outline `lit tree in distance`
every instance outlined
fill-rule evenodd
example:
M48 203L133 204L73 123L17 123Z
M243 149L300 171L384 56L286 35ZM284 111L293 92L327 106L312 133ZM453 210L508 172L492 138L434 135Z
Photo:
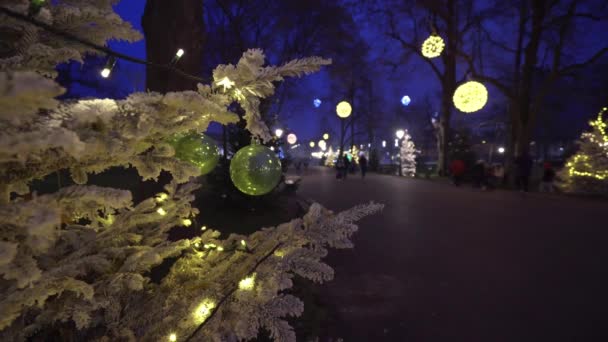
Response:
M123 100L90 99L64 103L54 99L65 91L49 78L57 63L80 58L93 45L105 45L108 39L131 39L137 34L111 10L115 1L36 1L38 12L28 13L30 1L2 1L2 13L20 14L11 16L0 14L0 26L17 33L14 40L5 42L0 63L0 263L0 341L51 340L122 341L231 341L252 339L264 327L276 341L295 341L295 333L283 317L301 315L304 303L283 291L292 287L294 274L322 283L333 278L333 269L321 261L329 248L352 248L351 235L357 230L356 221L381 209L382 205L370 204L335 214L314 203L305 217L245 236L233 234L220 240L220 232L195 225L200 210L192 206L200 168L187 160L178 159L170 140L179 135L205 132L210 122L235 123L240 118L228 108L236 101L244 111L247 128L257 140L268 141L272 138L259 110L260 99L273 96L275 82L316 71L331 61L316 57L295 60L278 67L265 66L265 57L261 50L247 50L236 65L220 65L214 70L212 84L199 84L195 90L162 94L153 92L135 93ZM156 196L134 204L130 191L87 184L89 174L103 172L112 167L134 167L143 180L157 180L163 170L172 174L172 181ZM60 188L56 192L38 195L30 187L32 181L44 178L66 168L76 184ZM41 21L56 30L77 32L91 41L86 50L66 34L60 38L33 25ZM198 236L191 239L167 240L169 230L178 228L196 230ZM167 273L152 282L151 269L162 264Z
M608 196L608 118L603 117L608 113L608 108L603 108L596 119L590 122L593 131L588 132L584 132L578 142L579 149L577 153L568 159L566 166L559 176L563 180L562 187L566 192L601 195Z
M400 150L401 166L401 171L404 176L414 177L416 173L416 151L414 142L412 140L410 134L406 133L403 138Z

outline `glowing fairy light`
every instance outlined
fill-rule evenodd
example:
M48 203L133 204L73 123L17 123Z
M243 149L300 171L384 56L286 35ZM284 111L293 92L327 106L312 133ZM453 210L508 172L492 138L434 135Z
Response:
M155 197L156 202L160 203L164 201L168 198L168 194L164 193L159 193L156 197L156 199Z
M411 100L412 99L408 96L406 95L401 98L401 102L403 106L408 106L410 104Z
M216 303L210 299L206 299L195 309L194 314L194 318L197 324L203 323L210 315L211 314L213 309L216 307Z
M468 113L476 112L484 107L488 99L488 91L484 85L475 81L469 81L459 86L456 90L453 96L453 101L456 108L463 112Z
M309 144L310 147L313 148L315 147L315 142L314 141L310 141Z
M202 226L201 229L201 231L204 231L208 228L206 226Z
M443 40L440 36L436 35L432 35L423 42L421 52L424 57L431 58L439 57L445 46L445 44Z
M284 131L282 129L278 128L275 131L275 135L277 138L281 138L281 135L282 137Z
M177 341L177 337L175 333L171 333L169 336L169 341L171 342L175 342Z
M180 49L177 50L176 55L177 58L181 58L184 54L185 52L184 50L180 48Z
M192 221L189 219L183 219L182 222L183 225L187 227L191 226L192 225Z
M327 140L331 137L330 136L328 133L324 133L323 135L323 139L326 140Z
M240 243L244 248L245 246L246 248L247 244L245 240L241 240Z
M110 75L116 63L116 58L112 56L110 56L106 64L100 73L103 78L108 78Z
M322 103L323 102L319 99L317 98L315 99L314 99L313 103L316 108L320 107L320 106Z
M239 289L241 290L248 291L253 289L255 285L255 272L252 276L242 279L239 283Z
M158 208L157 211L158 214L162 216L164 216L168 213L162 208Z
M225 91L232 88L235 84L235 82L231 80L227 77L225 77L215 83L218 87L221 86L223 87L223 91Z

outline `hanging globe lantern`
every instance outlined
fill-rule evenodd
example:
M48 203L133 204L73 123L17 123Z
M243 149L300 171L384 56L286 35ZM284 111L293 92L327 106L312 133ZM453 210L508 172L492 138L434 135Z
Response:
M210 172L217 166L219 159L219 152L215 141L211 138L204 134L196 133L189 133L189 134L177 136L169 142L175 148L175 158L184 161L192 163L198 167L202 175L208 174Z
M342 101L337 105L336 110L337 115L341 118L345 118L349 117L352 111L352 107L351 106L348 102L344 101Z
M281 178L282 170L280 161L272 150L264 146L256 144L252 144L241 149L233 156L230 166L230 173L231 179L235 186L243 193L253 196L263 195L273 190L276 186Z
M309 144L310 147L313 148L315 147L315 142L314 141L310 141Z
M323 135L323 139L326 140L328 140L330 136L329 135L328 133L324 133Z
M292 145L296 143L297 141L297 137L294 133L290 133L287 137L287 142Z
M439 57L445 46L443 39L439 36L433 34L423 42L421 52L424 57L431 58Z
M327 145L325 140L320 140L318 143L318 145L321 149L322 150L324 151L326 149Z
M488 99L488 91L484 85L475 81L468 81L457 88L453 96L453 101L456 108L463 112L468 113L476 112L484 107Z

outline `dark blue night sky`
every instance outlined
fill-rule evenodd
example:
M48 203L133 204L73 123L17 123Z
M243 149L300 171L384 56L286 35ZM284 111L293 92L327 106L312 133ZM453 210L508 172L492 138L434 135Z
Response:
M393 62L399 60L401 52L397 44L385 36L382 26L371 22L368 18L355 15L362 36L370 47L369 56L369 68L366 72L372 81L375 95L381 95L381 103L376 104L376 108L384 113L384 127L380 131L381 139L390 140L395 129L399 127L406 128L413 118L418 119L410 112L426 97L430 98L434 106L438 109L439 84L427 65L416 57L410 57L395 70L376 61L389 60ZM289 127L297 127L297 134L302 140L317 139L320 133L319 122L323 116L330 116L330 122L337 127L338 121L335 115L335 104L342 99L331 97L340 92L329 88L329 77L327 71L321 72L298 80L298 96L289 97L280 114ZM586 57L605 41L607 29L606 22L593 26L589 26L580 34L576 53L570 53L568 57L574 60ZM144 67L120 60L119 65L120 74L113 76L113 81L127 91L142 91L145 81ZM504 110L504 101L499 91L487 85L490 95L490 102L482 111L473 115L465 115L455 110L454 117L455 122L483 120L493 116L495 112ZM119 15L141 31L140 22L146 0L129 0L118 3L115 7ZM145 44L143 40L135 43L111 42L110 47L118 51L145 59ZM500 23L490 23L490 28L498 39L509 41L509 32L503 32ZM585 113L574 113L583 128L587 118L596 114L586 109ZM411 96L411 103L407 108L400 104L401 98L405 95ZM322 104L317 108L312 103L317 97L323 100ZM501 56L492 56L499 60ZM415 135L422 132L411 132Z

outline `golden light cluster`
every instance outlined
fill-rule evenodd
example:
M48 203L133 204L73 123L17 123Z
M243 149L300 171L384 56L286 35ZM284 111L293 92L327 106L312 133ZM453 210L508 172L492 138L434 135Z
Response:
M423 42L421 52L424 57L431 58L439 57L441 54L445 46L445 44L443 40L440 36L436 35L432 35Z
M456 108L463 112L468 113L476 112L484 107L488 99L488 91L484 85L475 81L468 81L457 88L453 96L453 101Z
M341 118L345 118L349 117L352 111L352 107L351 107L350 103L346 102L347 101L342 101L337 105L336 110L337 115Z
M589 170L593 169L592 165L589 162L590 156L581 153L574 156L573 159L566 164L570 176L574 176L594 178L598 180L608 180L608 170L600 170L591 172L587 171L581 171L581 169L585 169ZM608 110L605 106L600 112L596 120L590 122L590 125L597 128L600 134L601 141L596 141L591 133L585 133L591 142L596 143L601 147L608 147L608 135L606 131L608 124L605 123L603 119L603 114Z

